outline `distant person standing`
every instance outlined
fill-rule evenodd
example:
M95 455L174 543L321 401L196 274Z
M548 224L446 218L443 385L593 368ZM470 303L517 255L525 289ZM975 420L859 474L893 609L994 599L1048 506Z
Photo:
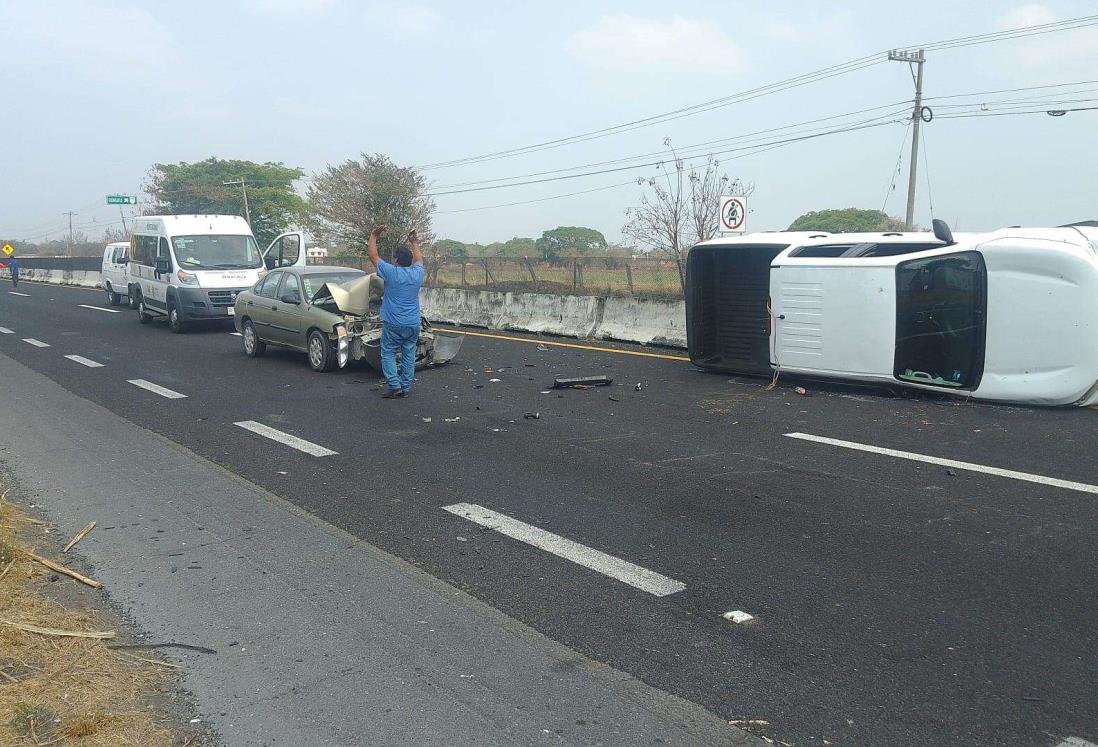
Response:
M421 326L419 291L424 281L423 259L416 231L411 231L408 236L408 245L397 249L394 256L395 265L380 259L378 252L378 240L387 227L380 224L371 232L368 243L368 256L377 268L377 274L385 282L380 315L382 326L381 343L381 357L382 373L388 384L388 389L382 396L388 399L409 396L414 379L416 350ZM396 360L398 349L400 353L399 372Z
M19 279L20 270L18 261L16 257L12 256L8 265L10 270L13 287L17 288Z

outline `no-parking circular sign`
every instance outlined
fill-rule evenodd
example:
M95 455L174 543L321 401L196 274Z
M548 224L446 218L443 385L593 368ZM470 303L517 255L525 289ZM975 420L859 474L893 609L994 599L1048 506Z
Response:
M747 208L747 200L745 195L730 195L720 197L720 231L725 232L745 232Z

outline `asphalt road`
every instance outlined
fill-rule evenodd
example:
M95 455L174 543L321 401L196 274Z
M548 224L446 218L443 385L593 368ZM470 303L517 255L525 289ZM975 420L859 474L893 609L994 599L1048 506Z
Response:
M1017 408L808 384L809 396L798 396L786 381L771 393L758 381L701 373L682 361L474 336L449 367L420 373L412 399L381 401L379 380L367 368L315 375L299 354L274 350L258 361L245 358L228 323L173 336L163 324L139 325L134 312L109 313L79 305L106 306L98 292L23 283L18 297L0 289L0 351L138 425L159 432L345 530L399 556L575 649L734 720L765 719L756 731L787 743L894 745L1054 745L1071 736L1098 742L1098 462L1093 455L1098 412ZM579 544L572 554L600 568L619 558L686 587L662 597L442 509L460 503L474 504ZM792 432L1026 473L1004 476L790 437ZM316 457L233 424L252 420L339 453ZM555 376L598 374L615 377L611 387L543 393ZM127 382L137 378L187 396L172 400ZM734 609L755 618L739 625L721 618ZM77 355L103 365L91 368L63 356Z

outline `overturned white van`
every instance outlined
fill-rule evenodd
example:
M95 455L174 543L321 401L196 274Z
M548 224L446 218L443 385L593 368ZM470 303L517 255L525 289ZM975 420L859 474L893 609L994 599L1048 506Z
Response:
M952 236L944 224L935 220L935 233L828 234L820 233L766 233L704 242L692 248L688 261L686 304L690 360L702 368L768 376L775 371L803 376L913 387L980 399L1038 405L1088 405L1098 403L1098 228L1091 222L1054 228L1009 228L989 233Z

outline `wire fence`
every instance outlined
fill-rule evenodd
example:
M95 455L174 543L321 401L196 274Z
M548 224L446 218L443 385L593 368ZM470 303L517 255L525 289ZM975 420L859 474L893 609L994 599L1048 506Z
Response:
M581 295L618 296L677 299L683 296L678 267L674 259L654 258L594 258L590 257L564 258L551 262L540 259L510 258L472 258L464 261L450 258L427 257L424 262L426 274L425 286L432 287L509 292L526 292ZM310 263L347 266L373 272L373 266L366 257L327 257L309 259Z

